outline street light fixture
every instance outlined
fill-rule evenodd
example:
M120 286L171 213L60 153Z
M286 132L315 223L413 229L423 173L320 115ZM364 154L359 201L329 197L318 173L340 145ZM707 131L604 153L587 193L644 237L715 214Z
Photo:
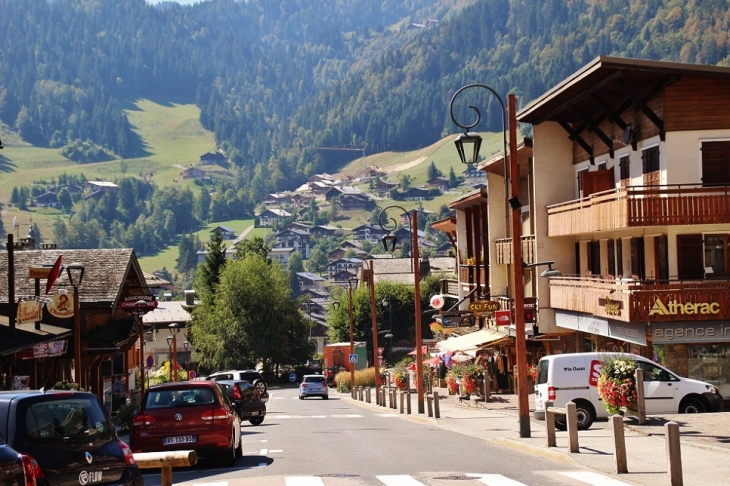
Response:
M510 147L516 148L516 97L512 94L508 95L509 112L502 99L494 89L484 84L469 84L458 89L452 97L449 107L452 120L456 125L465 130L465 134L458 137L455 144L462 163L471 164L477 162L482 138L476 133L468 131L477 125L481 119L481 114L475 106L468 105L477 114L474 123L463 125L457 121L454 114L454 103L459 94L470 88L479 88L488 90L498 101L501 108L505 187L505 196L512 211L512 242L513 262L522 262L521 235L521 204L519 197L518 163L516 149L508 152L507 139L507 120L509 120ZM524 279L522 265L515 265L513 280L516 336L517 384L520 438L530 438L529 405L527 391L527 365L525 327L523 311L524 307ZM472 145L471 158L467 159L469 145Z
M172 373L172 382L178 382L177 363L177 356L176 337L180 330L180 324L176 323L173 323L168 326L172 337L172 362L174 365Z
M386 251L393 251L397 242L397 237L392 233L398 225L394 218L389 218L393 226L387 225L387 210L393 208L398 209L408 216L412 238L412 266L414 274L415 329L416 349L416 373L418 404L418 414L425 413L424 398L422 341L420 289L420 267L419 260L417 211L413 210L412 215L403 208L396 205L392 205L383 209L378 217L378 224L387 234L381 238ZM384 225L382 217L386 214L386 224Z
M384 337L388 339L389 339L389 360L392 364L393 360L392 354L393 350L392 342L393 336L392 332L388 332Z
M357 288L358 278L353 276L348 279L348 304L349 322L350 344L350 356L354 356L354 327L353 304L353 287ZM355 363L350 361L350 389L351 395L354 399L355 381Z
M69 280L73 288L74 333L74 368L75 370L74 377L80 391L82 388L82 380L81 375L82 371L81 354L81 321L80 314L79 287L82 283L85 270L85 266L80 263L71 263L66 269Z

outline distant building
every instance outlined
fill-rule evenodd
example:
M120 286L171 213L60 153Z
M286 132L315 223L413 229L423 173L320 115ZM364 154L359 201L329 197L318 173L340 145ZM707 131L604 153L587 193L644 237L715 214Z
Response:
M228 163L227 159L224 154L219 151L211 153L211 151L200 156L199 161L200 165L218 165L223 167L227 167Z
M293 215L286 210L275 208L271 208L263 211L256 216L259 218L259 225L263 227L268 227L272 226L278 220L289 218Z
M185 169L180 173L179 178L180 180L191 179L201 179L205 177L205 172L198 167L190 167Z
M221 234L221 236L224 240L228 240L235 239L236 235L235 230L229 227L225 226L217 226L210 231L211 236L217 232Z

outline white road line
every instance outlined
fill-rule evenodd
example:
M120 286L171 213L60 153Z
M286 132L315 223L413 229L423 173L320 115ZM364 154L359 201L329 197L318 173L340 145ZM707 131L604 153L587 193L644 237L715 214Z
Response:
M327 416L325 415L313 415L315 416L310 416L310 418L314 418L321 419L327 418Z
M262 449L259 451L259 455L264 456L268 454L269 450L267 449Z
M396 414L375 414L376 417L384 418L388 418L397 417L399 416Z
M218 482L196 483L193 483L193 486L226 486L228 485L228 481L220 481Z
M387 476L376 476L376 480L377 479L387 486L425 486L424 484L416 480L408 475L389 475Z
M321 478L312 476L300 476L298 477L286 477L285 482L286 486L325 486Z
M473 477L478 481L489 486L525 486L525 484L514 480L499 474L466 474Z
M561 472L560 474L594 486L629 486L629 484L594 472L583 471L571 472Z

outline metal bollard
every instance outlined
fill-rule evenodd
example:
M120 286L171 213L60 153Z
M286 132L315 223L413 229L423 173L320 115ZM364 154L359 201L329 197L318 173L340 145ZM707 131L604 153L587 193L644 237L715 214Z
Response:
M429 417L433 417L433 410L432 406L433 400L432 396L429 394L426 395L427 411L427 416Z
M434 391L433 394L434 414L434 418L439 419L440 418L440 414L439 397L438 391Z
M628 473L626 447L623 422L623 417L619 415L614 415L610 417L614 441L616 470L617 474Z
M666 436L666 447L669 466L670 482L671 486L683 486L680 439L679 424L675 422L671 421L665 424Z

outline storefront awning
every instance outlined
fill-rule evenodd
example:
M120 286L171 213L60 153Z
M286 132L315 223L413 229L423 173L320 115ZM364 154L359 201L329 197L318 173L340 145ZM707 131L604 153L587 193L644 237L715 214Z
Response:
M467 352L476 349L485 345L494 343L505 340L510 339L506 334L492 329L483 329L461 336L444 340L437 343L438 346L445 350L454 352L459 351Z

